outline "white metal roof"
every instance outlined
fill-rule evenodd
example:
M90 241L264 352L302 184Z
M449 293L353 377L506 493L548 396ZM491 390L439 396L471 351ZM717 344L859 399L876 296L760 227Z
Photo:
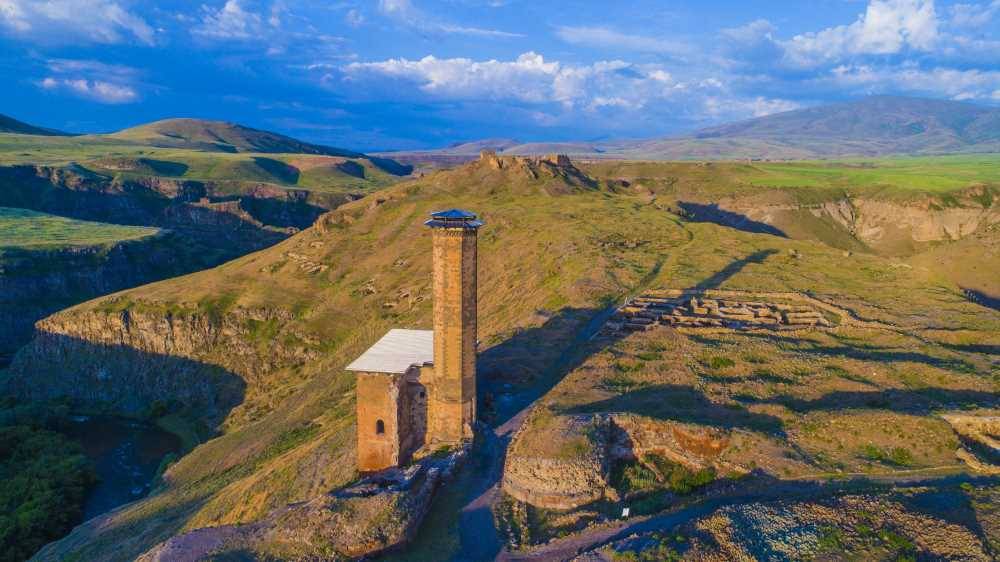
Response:
M392 329L353 362L345 368L350 371L356 371L403 374L412 365L422 365L433 361L433 330Z

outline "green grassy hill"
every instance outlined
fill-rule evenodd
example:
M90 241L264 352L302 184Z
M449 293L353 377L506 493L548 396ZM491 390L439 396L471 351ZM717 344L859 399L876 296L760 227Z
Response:
M39 559L129 560L173 534L200 527L254 521L286 503L305 500L355 479L353 378L342 368L391 327L427 328L431 323L430 234L421 224L431 210L458 206L479 212L487 224L480 237L480 369L483 391L501 399L482 411L487 422L502 421L516 403L501 398L541 393L559 383L544 401L555 415L625 408L641 416L668 416L681 405L688 423L713 425L734 419L758 465L776 475L851 466L870 427L891 427L910 448L918 467L941 459L955 439L930 413L944 400L983 406L998 391L994 366L971 349L999 343L1000 316L965 299L960 288L936 270L908 269L895 259L867 253L850 256L821 242L744 231L708 222L689 222L670 210L679 194L753 191L741 166L643 165L623 184L623 169L592 169L598 180L581 180L578 173L537 163L512 162L499 169L484 160L394 186L328 213L313 227L277 245L210 270L97 299L60 313L40 324L41 336L14 359L9 384L21 394L38 398L65 397L95 406L92 395L82 393L99 367L106 378L103 406L125 410L155 399L175 415L217 426L222 434L198 447L166 472L164 487L151 497L87 523L39 554ZM605 349L578 342L575 336L596 313L626 295L651 288L693 286L806 292L836 301L859 316L900 326L902 332L874 333L855 328L831 335L789 337L637 335ZM428 534L438 557L457 547L456 525L443 523ZM858 408L836 412L826 407L844 391ZM632 384L604 385L621 362ZM782 452L802 444L793 464ZM56 350L75 359L69 364L53 357ZM897 392L913 410L897 409Z
M209 151L232 152L319 154L331 156L360 157L360 153L346 150L310 144L282 135L227 122L196 119L177 118L158 121L134 127L104 136L110 138L131 141L151 146L173 148L188 148Z

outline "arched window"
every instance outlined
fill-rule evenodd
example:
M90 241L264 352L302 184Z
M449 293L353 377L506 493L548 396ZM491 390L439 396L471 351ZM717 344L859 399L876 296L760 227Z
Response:
M376 427L375 425L376 434L384 434L385 432L385 426L384 421L380 419L376 421Z

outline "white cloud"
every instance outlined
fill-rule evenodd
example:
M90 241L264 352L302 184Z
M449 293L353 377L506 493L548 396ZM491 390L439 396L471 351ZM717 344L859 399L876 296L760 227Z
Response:
M793 102L756 96L748 99L743 99L729 91L724 80L713 77L685 81L679 80L659 64L635 64L619 60L600 61L589 64L569 64L546 59L536 52L527 52L510 61L491 60L479 61L466 58L443 59L428 55L420 60L392 59L376 62L351 63L342 68L342 77L369 99L382 93L398 101L400 92L407 92L418 98L440 101L480 104L502 104L507 107L523 107L534 123L545 126L566 125L579 127L580 119L601 119L609 127L628 129L627 124L640 114L643 118L699 121L719 115L736 118L756 116L797 108ZM327 74L327 80L336 80L336 74ZM703 101L710 98L714 108ZM631 114L626 118L615 118L624 114Z
M951 23L956 26L961 27L976 28L981 27L992 21L994 17L1000 14L1000 0L993 0L993 2L977 4L957 4L951 7L950 11L951 15Z
M570 44L602 48L609 48L630 51L684 56L692 53L691 47L684 43L661 38L620 32L606 27L570 26L557 27L556 35L564 41Z
M206 38L218 40L247 40L260 37L264 31L265 27L261 15L246 9L239 0L227 0L221 8L213 9L207 6L202 6L203 14L201 24L191 30L193 34ZM273 15L271 25L280 25L280 17Z
M345 22L350 26L355 28L359 27L364 24L365 20L365 16L361 12L356 9L350 9L345 15Z
M1000 70L962 70L943 67L923 69L913 65L907 65L892 67L880 67L869 65L843 65L835 68L827 75L814 80L820 83L826 83L842 92L846 91L860 95L876 93L905 93L965 100L994 100L994 94L1000 87Z
M425 33L433 33L453 34L494 38L506 38L521 37L521 34L489 29L474 27L461 26L442 21L427 14L422 10L418 8L409 0L378 0L379 11L383 14L404 25Z
M715 122L740 119L750 117L761 117L777 113L795 110L801 108L801 104L787 100L766 98L761 96L746 99L722 96L708 96L703 99L704 113Z
M854 55L882 55L899 53L908 48L920 51L930 51L938 40L938 21L933 0L872 0L864 13L853 23L795 36L789 41L783 43L787 55L794 64L807 66L826 61L837 60Z
M98 80L57 78L49 76L43 79L39 84L45 90L66 90L78 96L107 104L120 104L138 101L138 94L132 87Z
M108 64L92 60L52 59L47 61L48 75L36 83L40 88L50 91L63 91L79 97L107 104L122 104L138 101L140 97L137 87L139 70L128 66Z
M150 46L155 43L155 31L143 18L126 9L121 2L106 0L0 0L0 28L15 36L40 42L55 43L85 42L109 44L137 41Z

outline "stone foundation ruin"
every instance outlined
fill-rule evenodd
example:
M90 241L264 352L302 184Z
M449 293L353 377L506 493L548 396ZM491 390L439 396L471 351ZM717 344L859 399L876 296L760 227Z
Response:
M679 328L716 328L742 330L752 329L791 330L829 328L835 325L839 315L829 307L824 307L802 295L788 294L748 293L724 291L666 290L646 293L625 303L607 323L605 330L610 332L647 330L659 326L671 326Z

